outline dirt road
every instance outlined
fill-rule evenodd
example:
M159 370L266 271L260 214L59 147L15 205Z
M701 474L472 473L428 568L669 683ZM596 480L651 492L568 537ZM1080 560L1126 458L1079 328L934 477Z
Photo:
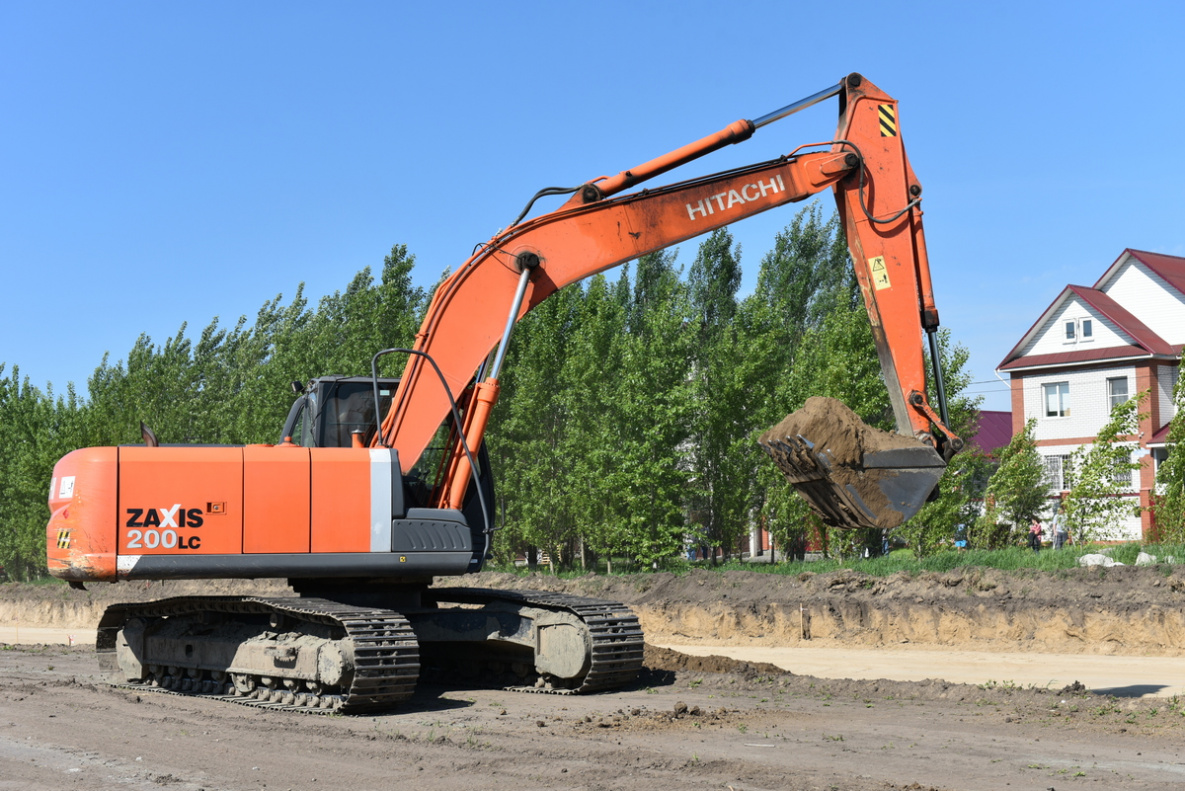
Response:
M915 681L937 679L960 684L1058 688L1078 682L1097 694L1111 694L1123 697L1160 697L1185 696L1185 661L1175 657L1145 657L944 650L835 647L809 644L793 648L722 644L707 641L684 642L677 644L658 643L662 647L699 657L720 656L748 663L769 663L792 673L828 679ZM82 651L91 651L96 637L91 629L8 626L0 626L0 644L73 646Z
M472 788L560 789L941 789L1066 788L1088 783L1107 789L1177 789L1185 782L1185 720L1179 710L1083 695L931 684L841 682L749 672L718 674L695 669L694 658L648 657L649 669L638 685L616 693L579 697L558 697L485 690L421 689L412 703L388 715L351 718L270 712L187 697L116 690L97 683L95 661L88 653L56 648L0 650L0 789L173 788L182 791L238 791L242 789L449 789ZM682 671L659 669L690 662Z

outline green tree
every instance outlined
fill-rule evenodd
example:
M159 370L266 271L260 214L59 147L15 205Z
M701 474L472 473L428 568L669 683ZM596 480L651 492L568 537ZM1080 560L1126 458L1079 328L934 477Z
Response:
M8 376L4 376L5 365L0 364L0 564L11 579L26 580L42 575L45 567L47 508L48 489L54 465L61 456L80 444L87 435L85 417L72 385L68 386L65 396L55 398L51 387L46 393L31 385L27 377L22 379L16 365Z
M996 463L988 456L972 448L953 457L938 484L940 495L935 501L926 503L914 517L897 530L907 539L915 557L921 558L949 548L953 540L960 538L972 543L970 536L974 533L987 485Z
M688 275L695 342L692 353L692 395L694 403L687 457L692 479L687 500L691 541L730 546L736 543L748 526L753 454L747 448L751 427L745 421L750 386L734 319L738 309L736 294L741 282L740 253L727 229L719 229L707 237L700 247Z
M690 363L695 334L690 332L691 310L686 288L674 266L678 251L666 250L644 256L636 262L634 288L627 313L629 319L623 347L621 374L613 384L615 409L612 420L620 462L608 478L617 514L629 538L629 556L646 565L660 563L677 554L685 539L684 496L690 476L681 447L690 435L692 409Z
M1156 480L1158 491L1154 501L1154 510L1159 540L1185 544L1185 376L1180 376L1174 390L1173 401L1175 412L1166 442L1167 456L1158 467ZM1185 371L1185 352L1183 352L1179 371Z
M1148 394L1145 390L1123 403L1113 407L1108 422L1102 428L1091 445L1081 447L1071 455L1072 484L1064 500L1066 523L1075 539L1084 542L1099 539L1121 538L1119 523L1127 517L1139 514L1138 499L1133 507L1132 498L1122 496L1130 491L1132 476L1140 467L1140 462L1131 460L1136 444L1132 439L1138 431L1139 407Z
M515 328L510 351L500 381L503 387L497 408L496 421L489 431L492 461L503 484L501 496L507 525L498 542L509 553L538 547L547 549L552 559L571 566L571 552L564 551L575 539L576 525L572 510L569 460L565 452L569 428L569 415L561 382L574 320L583 296L579 284L563 289L528 314Z
M1047 488L1044 482L1044 465L1036 447L1035 434L1036 419L1030 419L1001 452L999 466L989 480L985 496L985 512L975 524L968 537L969 546L974 548L995 549L1006 545L1014 528L1025 529L1032 520L1039 517L1046 506Z
M926 503L918 513L897 530L906 537L916 556L920 558L947 547L956 534L962 532L976 520L993 464L989 458L977 450L971 441L976 432L982 398L967 396L965 391L972 378L967 366L970 354L964 346L952 344L950 331L944 327L938 331L937 342L943 369L950 428L966 442L966 449L953 457L938 484L936 499ZM927 378L929 402L937 405L937 390L932 375ZM927 354L927 373L933 371Z
M568 431L563 453L574 517L578 526L582 560L593 561L601 555L610 563L613 554L626 551L629 544L628 523L619 513L614 481L619 464L618 441L618 421L633 417L621 413L615 386L623 376L626 337L625 326L628 296L624 288L610 284L602 274L588 280L565 359L561 380L562 395L568 416ZM629 266L619 274L619 285L628 285Z

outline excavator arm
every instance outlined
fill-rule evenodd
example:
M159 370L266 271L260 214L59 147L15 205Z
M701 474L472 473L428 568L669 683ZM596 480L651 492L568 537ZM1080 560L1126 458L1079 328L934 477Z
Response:
M560 209L516 223L490 240L438 288L416 339L415 348L374 444L396 449L405 472L417 462L456 400L464 411L433 505L458 508L471 475L465 447L478 448L497 395L499 370L514 323L561 287L644 255L830 188L834 193L872 325L899 432L925 442L925 472L904 499L922 503L945 466L932 447L948 456L961 443L927 401L921 333L938 328L921 221L921 188L908 163L897 126L897 102L856 73L835 86L754 121L740 120L716 133L642 165L585 183ZM658 188L617 196L620 192L724 146L748 140L758 128L835 95L841 100L839 122L834 140L805 146L775 160ZM834 503L845 498L843 487L830 483L826 458L794 463L773 453L781 467L828 522L849 527L885 523L866 503L855 509ZM918 466L915 458L880 477L894 477ZM793 475L810 477L815 483L804 487Z

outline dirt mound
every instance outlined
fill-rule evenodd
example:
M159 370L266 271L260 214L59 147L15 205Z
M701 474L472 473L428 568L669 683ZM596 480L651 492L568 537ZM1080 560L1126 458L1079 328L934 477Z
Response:
M644 648L644 664L647 669L675 672L700 673L725 673L736 674L746 678L761 676L781 676L788 675L787 671L773 664L757 662L751 663L717 655L705 656L693 656L668 649L646 644Z

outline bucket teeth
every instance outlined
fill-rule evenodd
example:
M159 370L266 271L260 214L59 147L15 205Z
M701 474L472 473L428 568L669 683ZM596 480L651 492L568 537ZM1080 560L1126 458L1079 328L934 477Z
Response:
M839 464L828 449L817 449L815 444L802 435L783 435L763 438L760 443L814 511L829 525L845 529L868 528L892 529L915 514L926 501L944 470L945 464L934 449L920 442L915 446L867 453L856 466Z

